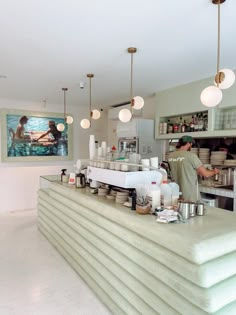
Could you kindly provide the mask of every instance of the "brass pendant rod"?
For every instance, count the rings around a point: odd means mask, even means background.
[[[66,123],[66,90],[67,92],[68,88],[62,88],[62,89],[64,92],[64,120]]]
[[[92,118],[91,120],[92,116],[91,103],[91,97],[92,99],[91,94],[91,80],[94,76],[94,74],[87,74],[87,76],[89,79],[90,86],[89,91],[89,115],[90,127],[91,129]]]
[[[91,104],[91,77],[89,77],[90,83],[90,98],[89,107],[90,113],[89,117],[91,118],[89,118],[90,122],[90,129],[91,127],[91,119],[92,115]]]
[[[220,74],[219,70],[220,66],[220,38],[221,40],[220,35],[221,35],[220,32],[220,0],[218,0],[218,6],[217,4],[218,8],[218,37],[217,44],[218,42],[217,47],[217,78],[216,83],[217,81],[217,87],[219,87],[220,79]]]
[[[129,47],[128,50],[128,51],[131,55],[131,72],[130,93],[130,102],[131,112],[133,115],[133,104],[134,106],[133,101],[133,54],[136,53],[137,49],[138,48],[133,47]]]
[[[133,92],[133,53],[131,53],[131,77],[130,90],[130,94],[131,108],[132,110],[132,106]]]

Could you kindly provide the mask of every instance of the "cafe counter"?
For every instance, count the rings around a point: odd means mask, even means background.
[[[91,194],[87,188],[79,189],[59,181],[52,177],[47,176],[40,179],[46,184],[41,185],[38,195],[38,225],[39,229],[107,306],[113,314],[132,314],[195,315],[199,314],[236,315],[236,217],[234,213],[216,208],[208,208],[205,215],[192,218],[189,222],[164,224],[156,222],[156,217],[152,215],[140,215],[135,212],[104,197]]]

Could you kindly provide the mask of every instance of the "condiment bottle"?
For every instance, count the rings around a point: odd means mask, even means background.
[[[62,169],[61,172],[62,172],[61,175],[61,181],[63,182],[67,182],[68,181],[68,177],[65,172],[68,170],[66,169]]]

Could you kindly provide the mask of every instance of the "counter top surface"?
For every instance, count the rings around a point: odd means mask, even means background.
[[[135,232],[148,238],[154,242],[173,251],[177,254],[197,264],[201,264],[236,250],[236,217],[234,213],[229,211],[223,210],[218,208],[206,207],[206,214],[203,216],[197,216],[191,219],[186,223],[173,223],[165,224],[156,222],[156,217],[152,215],[140,215],[126,207],[116,203],[112,200],[108,200],[104,197],[91,194],[87,189],[79,189],[72,185],[66,184],[59,181],[53,181],[50,186],[51,190],[60,194],[65,194],[70,200],[78,202],[94,210],[93,211],[103,215],[108,219],[126,227]]]

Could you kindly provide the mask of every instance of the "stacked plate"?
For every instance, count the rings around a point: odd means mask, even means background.
[[[118,203],[122,204],[124,203],[128,200],[129,192],[130,191],[121,190],[123,191],[117,191],[115,200],[117,204]]]
[[[223,151],[212,151],[211,154],[210,161],[211,165],[224,165],[224,160],[225,162],[226,158],[227,153]]]
[[[198,155],[198,148],[191,148],[191,152],[197,155]]]
[[[236,166],[236,160],[225,160],[224,163],[224,165],[229,166]]]
[[[108,189],[106,188],[98,188],[98,196],[106,196],[108,193]]]
[[[209,164],[210,160],[210,149],[208,148],[199,148],[199,157],[202,163],[205,164]]]

